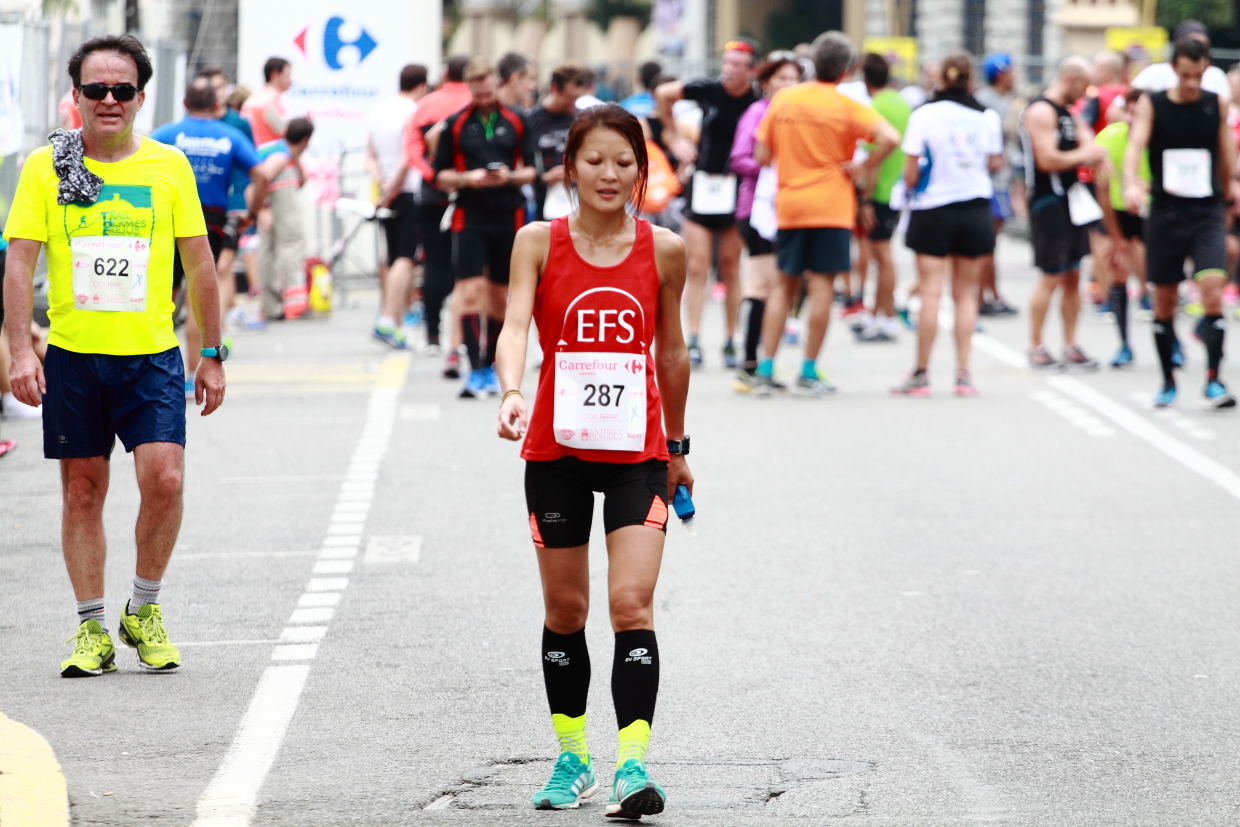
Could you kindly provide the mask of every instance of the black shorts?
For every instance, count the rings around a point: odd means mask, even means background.
[[[820,274],[845,273],[851,270],[850,251],[851,229],[830,227],[826,228],[811,228],[779,229],[777,237],[777,267],[783,274],[790,276],[800,276],[807,271]]]
[[[506,223],[495,223],[489,226],[478,222],[452,233],[452,246],[453,268],[457,280],[485,275],[492,284],[507,285],[509,280],[512,252],[516,231],[513,221],[510,217]]]
[[[974,258],[993,253],[995,244],[994,223],[988,199],[981,198],[928,209],[911,211],[909,223],[905,238],[906,245],[916,253],[936,257],[956,256]]]
[[[776,243],[766,239],[746,220],[741,220],[736,222],[739,231],[746,244],[749,257],[775,254]]]
[[[734,225],[748,222],[736,222],[734,211],[720,214],[700,215],[693,212],[691,208],[693,192],[692,177],[685,185],[682,195],[685,205],[683,218],[713,232],[726,231]]]
[[[1144,235],[1144,219],[1139,215],[1135,215],[1127,211],[1117,210],[1116,214],[1121,234],[1124,239],[1143,239]]]
[[[213,260],[217,262],[224,245],[225,232],[228,219],[224,212],[203,209],[207,230],[207,236],[211,251]],[[179,247],[175,247],[172,280],[172,288],[174,292],[180,289],[184,282],[185,273],[180,256]]]
[[[155,354],[126,356],[75,353],[49,344],[44,365],[48,393],[43,396],[44,457],[51,459],[97,457],[109,458],[118,435],[128,453],[138,445],[153,442],[185,443],[186,426],[185,413],[184,368],[179,347]]]
[[[387,248],[387,262],[390,267],[398,258],[407,258],[412,261],[416,260],[419,237],[419,227],[416,200],[413,193],[402,193],[394,199],[389,208],[393,215],[380,221],[384,229]]]
[[[449,293],[453,282],[453,233],[440,231],[440,225],[448,204],[419,203],[417,213],[420,230],[419,235],[423,250],[423,258],[425,267],[424,280],[447,282]]]
[[[1186,259],[1192,259],[1195,278],[1205,275],[1226,276],[1225,207],[1219,200],[1211,198],[1196,200],[1176,200],[1155,199],[1151,205],[1149,217],[1145,222],[1147,280],[1155,284],[1173,285],[1185,280],[1184,266]]]
[[[4,284],[6,263],[7,249],[0,250],[0,325],[4,324]]]
[[[1047,195],[1033,202],[1030,208],[1030,222],[1035,266],[1047,275],[1057,276],[1078,268],[1080,262],[1090,251],[1087,227],[1076,227],[1071,220],[1066,197]]]
[[[668,519],[668,462],[655,459],[633,464],[587,461],[571,456],[549,461],[526,461],[525,490],[531,533],[535,546],[542,548],[570,548],[588,544],[594,508],[594,491],[604,493],[604,525],[606,533],[631,525],[643,525],[666,531]]]
[[[873,202],[872,205],[874,209],[876,220],[874,227],[868,233],[869,239],[873,241],[889,241],[893,236],[900,219],[900,212],[891,208],[888,204]]]
[[[232,212],[228,213],[225,225],[223,237],[221,243],[221,249],[237,251],[239,248],[241,234],[238,230],[241,221],[247,213],[243,212]]]

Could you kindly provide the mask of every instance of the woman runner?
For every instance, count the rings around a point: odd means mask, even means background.
[[[545,686],[560,753],[548,783],[531,798],[536,809],[574,809],[598,788],[586,739],[586,705],[591,672],[585,632],[589,598],[588,547],[595,490],[605,495],[604,517],[609,563],[609,606],[615,641],[611,686],[619,730],[619,748],[607,816],[634,819],[664,810],[666,792],[649,778],[645,762],[658,687],[660,661],[653,621],[653,597],[663,552],[670,490],[694,483],[685,460],[689,445],[683,429],[690,365],[680,323],[680,300],[686,277],[686,252],[679,236],[628,214],[633,205],[642,203],[647,176],[647,157],[640,122],[615,103],[583,110],[571,125],[563,159],[569,185],[577,191],[578,209],[568,217],[528,225],[515,236],[508,313],[497,347],[497,368],[503,390],[498,435],[524,444],[526,498],[532,536],[537,552],[545,603],[542,658]],[[537,325],[543,358],[532,417],[520,390],[531,318]]]

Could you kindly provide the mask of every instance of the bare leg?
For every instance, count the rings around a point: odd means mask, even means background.
[[[896,284],[896,274],[890,241],[872,241],[872,245],[874,258],[877,264],[877,278],[875,304],[875,316],[894,317],[895,313],[894,296]]]
[[[743,240],[737,227],[734,225],[720,234],[719,255],[718,267],[720,277],[726,288],[725,301],[725,329],[727,341],[732,341],[735,336],[742,296],[740,280],[740,260],[743,247]]]
[[[705,299],[706,287],[712,252],[712,232],[689,219],[682,223],[682,235],[686,243],[687,255],[687,276],[684,297],[688,315],[688,331],[691,338],[699,336],[701,320]]]
[[[136,473],[141,499],[136,529],[137,561],[136,574],[149,581],[162,579],[178,535],[182,516],[184,464],[184,447],[176,443],[154,442],[137,445],[134,451]]]
[[[952,257],[952,289],[955,312],[955,330],[957,365],[958,372],[968,372],[971,341],[976,327],[978,312],[978,282],[982,265],[982,258]]]
[[[589,578],[588,545],[570,548],[536,548],[543,590],[545,613],[544,625],[552,632],[565,635],[575,633],[586,625],[589,607]]]
[[[1079,288],[1080,273],[1079,269],[1072,269],[1065,273],[1061,298],[1061,308],[1064,324],[1064,338],[1065,346],[1071,346],[1075,344],[1076,327],[1081,303]]]
[[[800,283],[800,277],[781,273],[772,286],[771,293],[764,312],[762,337],[763,353],[767,359],[773,359],[777,351],[793,300]]]
[[[102,517],[103,506],[109,486],[110,470],[108,459],[101,457],[64,459],[60,461],[63,493],[62,544],[66,566],[74,591],[76,600],[81,601],[104,597],[104,566],[106,558],[106,542]]]
[[[857,241],[857,256],[855,264],[855,270],[845,275],[849,298],[859,295],[864,299],[865,285],[868,275],[869,266],[873,251],[872,243],[867,232],[860,235],[854,235]]]
[[[1035,349],[1042,345],[1042,335],[1046,316],[1048,312],[1052,296],[1057,288],[1063,284],[1065,278],[1063,274],[1057,274],[1053,275],[1043,274],[1036,285],[1030,297],[1031,343]]]
[[[834,293],[833,288],[835,274],[825,274],[811,273],[807,285],[807,294],[811,303],[806,340],[805,359],[816,360],[826,336]]]
[[[217,262],[217,283],[220,295],[220,315],[221,319],[220,328],[222,335],[226,329],[227,312],[235,305],[236,287],[236,279],[232,269],[236,256],[236,251],[229,249],[223,249]]]
[[[661,564],[665,535],[661,530],[642,525],[633,525],[616,529],[606,536],[609,562],[608,577],[609,606],[613,631],[618,632],[640,629],[654,629],[653,599]]]
[[[916,368],[923,371],[928,370],[928,365],[934,342],[937,334],[940,300],[948,266],[948,258],[918,254],[916,258],[918,268],[921,302],[917,327],[917,361]]]
[[[382,316],[396,320],[398,327],[405,309],[410,286],[413,278],[414,268],[413,261],[406,257],[400,257],[387,268],[386,280],[383,285],[383,299]]]

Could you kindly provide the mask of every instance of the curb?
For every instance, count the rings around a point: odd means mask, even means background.
[[[0,827],[55,827],[69,824],[69,809],[66,785],[61,769],[48,742],[32,729],[0,713]]]

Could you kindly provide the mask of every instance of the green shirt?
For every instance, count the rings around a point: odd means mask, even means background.
[[[873,96],[871,106],[889,123],[898,131],[902,140],[912,109],[911,105],[895,90],[887,88]],[[880,166],[873,198],[875,202],[886,204],[890,203],[892,188],[902,175],[906,157],[897,143],[896,147]]]
[[[1126,211],[1123,193],[1123,173],[1124,155],[1126,151],[1129,133],[1129,124],[1121,121],[1108,125],[1095,136],[1095,142],[1107,150],[1113,170],[1110,181],[1109,192],[1113,208],[1118,211]],[[1152,180],[1147,149],[1142,154],[1139,172],[1139,176],[1142,182],[1149,184]]]

